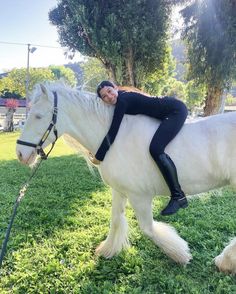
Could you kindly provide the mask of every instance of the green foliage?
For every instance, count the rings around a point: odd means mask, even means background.
[[[235,103],[235,99],[234,96],[229,93],[227,93],[226,97],[226,101],[225,102],[227,105],[231,105]]]
[[[17,293],[62,293],[79,293],[83,294],[98,293],[130,293],[134,294],[155,293],[227,294],[236,292],[235,277],[226,275],[218,271],[214,265],[213,258],[220,253],[230,238],[234,236],[236,231],[235,214],[236,205],[235,198],[235,192],[229,189],[219,190],[205,194],[198,198],[191,200],[188,208],[168,218],[168,222],[175,227],[183,238],[188,241],[193,255],[193,261],[185,267],[178,265],[172,261],[154,245],[152,241],[142,235],[132,209],[128,206],[126,214],[131,228],[130,233],[130,239],[132,247],[128,250],[109,260],[95,256],[94,251],[97,245],[106,237],[109,227],[111,203],[110,189],[102,183],[97,173],[93,175],[89,172],[84,160],[71,153],[69,149],[59,140],[49,159],[43,163],[29,187],[25,197],[18,209],[8,245],[8,250],[1,270],[0,293],[4,294]],[[15,143],[19,134],[0,134],[0,172],[1,176],[0,199],[1,210],[0,219],[0,244],[2,242],[9,219],[12,207],[19,188],[29,175],[30,170],[16,161],[15,152]],[[154,219],[166,222],[166,218],[160,216],[160,211],[169,199],[163,197],[155,199],[153,207]]]
[[[197,81],[210,87],[217,87],[221,89],[230,86],[236,73],[236,3],[232,0],[200,0],[202,1],[196,0],[193,3],[188,5],[182,12],[185,22],[185,28],[183,36],[187,42],[188,48],[188,56],[190,64],[189,73],[189,78]]]
[[[186,82],[187,65],[186,63],[187,59],[186,52],[186,47],[184,42],[180,39],[175,39],[171,41],[172,54],[173,54],[176,65],[174,76],[177,80],[179,80],[183,82]]]
[[[163,68],[157,68],[154,72],[150,74],[143,80],[142,84],[142,88],[150,94],[158,96],[163,95],[163,89],[168,83],[169,85],[169,80],[175,73],[176,62],[171,53],[171,49],[169,45],[167,49],[168,53],[164,56],[163,57]]]
[[[14,98],[20,98],[21,96],[21,94],[17,93],[15,93],[13,89],[14,89],[14,83],[12,79],[8,77],[9,78],[5,77],[5,78],[0,79],[0,93],[2,97],[9,98],[13,97],[14,94]]]
[[[127,1],[122,2],[109,0],[98,1],[92,0],[60,0],[58,6],[49,12],[49,18],[53,25],[56,25],[60,36],[60,41],[63,46],[66,46],[73,50],[77,50],[84,55],[98,58],[110,72],[112,78],[119,83],[140,86],[145,78],[159,69],[163,69],[165,57],[168,53],[167,38],[167,31],[169,23],[170,11],[170,2],[149,0]]]
[[[8,76],[0,80],[0,93],[4,93],[6,91],[20,95],[21,97],[25,97],[26,84],[27,70],[23,68],[24,69],[13,69],[8,75]],[[30,67],[29,72],[30,77],[29,82],[29,90],[32,90],[34,85],[39,82],[42,82],[48,80],[53,80],[54,78],[52,72],[48,69],[39,68],[35,69]]]
[[[146,82],[144,90],[151,94],[155,96],[172,96],[177,98],[185,102],[190,112],[194,112],[195,110],[199,111],[199,108],[203,108],[205,96],[206,91],[204,86],[196,84],[195,81],[190,81],[185,83],[167,75],[160,77],[153,75],[149,77],[148,82]]]
[[[199,85],[193,81],[189,81],[186,85],[186,92],[187,98],[186,103],[188,108],[192,111],[196,110],[194,109],[197,108],[203,108],[205,96],[206,94],[206,90],[204,85]]]
[[[46,81],[51,81],[55,80],[62,79],[73,87],[76,83],[76,79],[74,74],[72,70],[63,66],[51,66],[48,68],[29,68],[29,91],[32,90],[35,84]],[[26,85],[27,73],[27,69],[23,68],[21,69],[14,69],[9,73],[7,77],[0,79],[0,94],[4,96],[13,94],[11,97],[15,96],[20,97],[25,97]]]
[[[83,77],[79,82],[80,86],[84,89],[86,89],[95,93],[97,85],[103,80],[105,80],[109,79],[109,77],[107,71],[104,66],[99,59],[95,58],[86,58],[86,60],[79,63],[79,65],[83,71]]]
[[[75,73],[69,68],[64,67],[66,66],[58,66],[52,65],[50,66],[49,67],[49,71],[50,69],[54,76],[55,81],[56,80],[62,80],[67,84],[73,87],[74,86],[76,86],[76,80]]]
[[[186,102],[187,99],[186,94],[186,87],[184,83],[173,78],[169,78],[168,80],[168,84],[165,85],[162,90],[162,95],[165,96],[172,96],[177,97],[181,100],[185,102]]]

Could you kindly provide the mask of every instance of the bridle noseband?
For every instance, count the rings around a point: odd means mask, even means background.
[[[20,140],[17,140],[17,144],[23,145],[35,148],[37,152],[38,155],[40,155],[41,159],[45,160],[47,159],[55,144],[58,138],[58,133],[56,127],[57,118],[58,108],[57,109],[58,100],[57,93],[55,92],[53,92],[54,100],[54,104],[53,111],[52,120],[49,125],[47,129],[43,135],[39,143],[37,144],[32,143]],[[55,136],[55,139],[48,153],[46,154],[43,149],[42,146],[48,137],[52,129]]]

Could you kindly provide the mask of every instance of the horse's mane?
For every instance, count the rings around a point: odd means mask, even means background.
[[[98,98],[96,94],[88,91],[80,90],[73,88],[66,84],[61,82],[50,82],[46,81],[48,82],[41,83],[47,90],[49,92],[57,91],[58,95],[58,99],[63,98],[63,101],[67,100],[68,102],[76,107],[76,105],[85,110],[89,110],[92,114],[97,116],[100,121],[105,124],[111,118],[112,114],[112,109],[114,106],[107,105],[99,98]],[[67,134],[63,134],[63,138],[68,145],[74,149],[86,159],[89,168],[91,172],[91,164],[89,160],[89,151],[85,148],[78,142]],[[36,84],[30,96],[30,104],[35,104],[39,100],[42,95],[42,90],[40,84]]]
[[[41,83],[47,90],[52,92],[55,91],[57,92],[60,100],[60,94],[63,95],[63,99],[67,99],[70,103],[77,104],[85,110],[92,110],[94,114],[97,114],[100,119],[104,121],[110,119],[111,114],[114,107],[106,104],[94,93],[88,91],[80,90],[76,88],[72,88],[72,87],[60,81],[54,82],[49,81]],[[32,104],[36,103],[42,93],[40,86],[40,84],[36,84],[31,94],[30,103]]]

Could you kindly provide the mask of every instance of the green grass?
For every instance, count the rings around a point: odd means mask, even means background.
[[[179,266],[173,262],[156,247],[150,240],[143,236],[139,229],[135,218],[132,209],[128,206],[127,215],[130,226],[130,239],[132,244],[131,248],[110,260],[98,257],[94,253],[96,246],[106,237],[109,227],[111,203],[110,189],[102,183],[97,172],[91,175],[84,160],[76,155],[59,140],[49,159],[43,163],[28,189],[27,193],[20,206],[13,226],[0,278],[0,293],[106,293],[164,293],[171,294],[180,293],[203,294],[211,293],[218,294],[236,294],[236,277],[218,272],[213,262],[213,258],[220,253],[230,238],[236,235],[236,227],[235,214],[236,209],[235,192],[228,188],[208,193],[191,201],[188,209],[180,211],[177,215],[166,218],[160,216],[159,212],[168,199],[164,198],[156,198],[153,205],[155,219],[168,222],[175,227],[183,238],[188,241],[193,255],[193,261],[186,267]],[[30,173],[29,169],[18,163],[15,154],[15,144],[18,134],[0,134],[0,244],[2,243],[12,210],[15,198],[22,183],[26,180]]]

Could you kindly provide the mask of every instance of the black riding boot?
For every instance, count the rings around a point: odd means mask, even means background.
[[[183,191],[182,191],[178,181],[177,171],[175,165],[171,159],[167,154],[164,153],[159,155],[156,161],[157,164],[170,190],[171,194],[171,198],[167,206],[161,213],[163,215],[170,215],[175,213],[181,208],[186,208],[188,205],[187,199]]]

